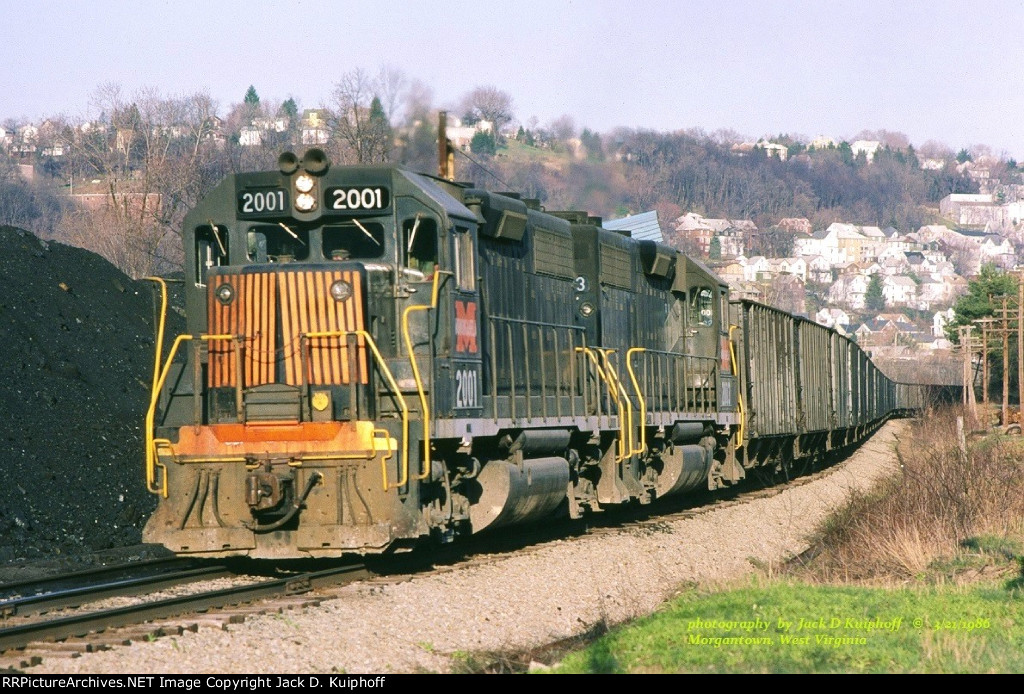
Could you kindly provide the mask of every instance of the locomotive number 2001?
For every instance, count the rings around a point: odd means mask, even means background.
[[[479,400],[478,393],[479,389],[478,378],[478,372],[474,369],[460,369],[455,371],[456,388],[455,407],[459,409],[470,409],[479,407]]]
[[[346,187],[334,187],[326,189],[327,204],[330,209],[347,211],[352,210],[381,210],[387,208],[390,204],[390,196],[387,188],[379,187],[352,188]]]
[[[239,214],[256,216],[261,215],[278,215],[286,210],[288,203],[287,196],[284,190],[279,188],[270,188],[266,189],[256,189],[244,190],[239,193],[237,200]]]

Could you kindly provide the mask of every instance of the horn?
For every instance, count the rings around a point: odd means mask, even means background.
[[[296,155],[291,152],[284,152],[279,156],[278,161],[279,170],[285,175],[290,175],[298,169],[299,161]]]
[[[303,156],[302,163],[303,167],[309,174],[320,175],[326,172],[330,164],[326,154],[322,149],[317,148],[313,148],[306,151]]]

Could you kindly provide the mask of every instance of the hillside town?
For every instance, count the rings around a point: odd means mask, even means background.
[[[1024,186],[990,179],[984,162],[969,162],[960,166],[985,192],[974,194],[951,194],[940,200],[939,213],[948,223],[924,225],[913,231],[837,222],[816,231],[808,218],[781,218],[772,230],[792,252],[781,258],[747,253],[750,241],[762,232],[751,220],[710,218],[690,211],[663,226],[654,211],[605,223],[608,228],[632,230],[634,236],[656,240],[686,250],[697,250],[731,287],[732,297],[760,301],[805,317],[849,335],[874,356],[897,358],[908,351],[927,350],[937,353],[952,348],[945,329],[954,316],[953,306],[967,291],[968,283],[986,264],[1011,272],[1019,272],[1024,228]],[[779,157],[781,152],[762,141],[756,145]],[[856,143],[872,152],[879,143]]]

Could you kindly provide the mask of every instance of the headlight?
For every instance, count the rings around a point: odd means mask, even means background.
[[[585,302],[581,304],[579,311],[583,317],[588,317],[592,315],[595,309],[594,305],[589,302]]]
[[[232,286],[228,284],[222,284],[214,291],[218,301],[225,305],[231,303],[234,297],[234,291]]]
[[[316,200],[314,196],[308,193],[300,193],[295,200],[295,206],[297,210],[305,212],[313,210],[316,206]]]
[[[352,295],[352,286],[347,282],[343,280],[337,280],[330,286],[330,294],[336,301],[341,302],[349,299]]]
[[[294,184],[296,189],[301,193],[309,193],[313,188],[315,184],[313,177],[307,174],[301,174],[295,178]]]

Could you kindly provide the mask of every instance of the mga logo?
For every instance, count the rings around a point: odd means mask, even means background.
[[[469,352],[476,353],[478,349],[477,345],[476,302],[463,301],[455,300],[455,312],[456,352]]]

